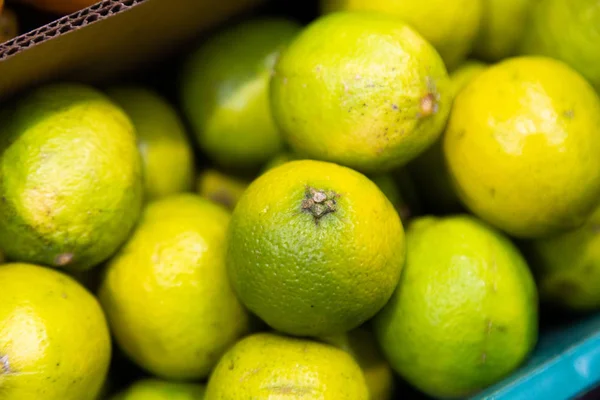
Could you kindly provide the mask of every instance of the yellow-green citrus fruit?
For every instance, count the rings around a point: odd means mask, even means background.
[[[52,84],[34,90],[4,110],[0,118],[0,208],[0,246],[8,259],[72,269],[87,269],[107,259],[126,239],[138,218],[143,200],[141,162],[136,143],[134,127],[123,111],[102,94],[86,86],[74,84]]]
[[[96,299],[72,278],[58,271],[30,264],[11,263],[0,266],[0,276],[2,299],[0,303],[0,399],[9,400],[95,400],[107,375],[111,353],[110,335],[104,315]]]
[[[508,57],[514,55],[518,48],[519,42],[524,34],[525,28],[529,22],[528,19],[532,5],[536,0],[482,0],[483,6],[482,20],[474,48],[474,53],[479,58],[490,61],[497,61]]]
[[[230,218],[225,210],[209,201],[193,194],[179,194],[149,203],[132,237],[109,264],[99,291],[100,300],[105,310],[116,341],[128,356],[146,370],[161,378],[182,380],[206,378],[224,351],[248,330],[248,315],[231,290],[226,273],[225,262],[226,229]]]
[[[259,333],[243,339],[231,348],[219,362],[209,380],[206,395],[206,400],[286,399],[355,400],[369,400],[368,391],[361,369],[349,354],[333,346],[305,339],[286,337],[271,333]]]
[[[181,92],[183,109],[193,128],[199,144],[207,155],[222,166],[239,167],[252,167],[260,165],[282,150],[283,142],[272,116],[269,104],[268,89],[274,63],[280,51],[300,31],[300,27],[296,22],[275,18],[268,19],[255,19],[243,22],[218,33],[205,42],[190,58],[183,73]]]
[[[165,381],[153,378],[148,378],[135,382],[122,392],[112,397],[111,400],[203,400],[205,397],[205,386],[200,384],[175,382]]]
[[[600,195],[600,137],[600,100],[590,85],[579,74],[562,62],[544,57],[516,57],[490,67],[467,85],[456,98],[444,138],[444,151],[452,181],[462,202],[478,216],[514,236],[522,238],[537,238],[580,227],[594,210]]]
[[[444,158],[442,143],[442,136],[434,144],[412,162],[409,166],[411,175],[418,189],[419,194],[428,211],[440,214],[448,214],[462,211],[463,207],[453,187]],[[486,69],[486,64],[476,61],[468,61],[450,74],[450,79],[452,92],[455,96],[473,79]]]
[[[271,82],[271,101],[274,117],[289,145],[300,157],[335,162],[369,173],[384,172],[407,163],[423,151],[437,139],[446,121],[451,105],[448,75],[439,54],[423,37],[397,17],[381,14],[354,12],[340,12],[321,17],[306,28],[282,53],[275,67],[275,72]]]
[[[600,209],[598,209],[586,223],[579,229],[548,238],[541,239],[531,242],[529,248],[532,258],[532,266],[538,282],[540,297],[544,300],[564,307],[564,308],[581,311],[590,311],[600,309]]]
[[[373,334],[368,330],[362,327],[343,334],[320,338],[324,341],[338,347],[352,355],[362,369],[369,392],[369,396],[370,400],[389,400],[392,398],[394,386],[394,379],[392,370],[389,364],[383,356]]]
[[[527,26],[520,50],[525,54],[534,54],[547,56],[564,61],[580,73],[600,92],[600,52],[597,47],[600,40],[600,3],[596,0],[535,0],[530,20]]]
[[[456,0],[450,1],[438,0],[321,0],[323,12],[342,11],[370,11],[391,14],[400,18],[412,26],[439,51],[449,69],[453,69],[467,56],[471,49],[479,29],[482,15],[482,0]]]
[[[386,357],[397,372],[407,381],[425,393],[436,398],[464,398],[496,382],[517,368],[530,353],[537,340],[537,294],[533,279],[526,263],[514,245],[505,237],[494,229],[472,217],[460,215],[446,218],[424,217],[414,220],[407,231],[407,262],[396,292],[390,301],[374,321],[376,335]]]
[[[199,195],[225,207],[230,210],[234,209],[236,204],[248,185],[248,183],[235,177],[227,175],[213,169],[206,169],[199,174],[197,181],[197,191]]]
[[[227,268],[234,288],[243,303],[270,326],[285,333],[303,336],[327,335],[345,332],[358,326],[373,316],[388,301],[398,281],[404,261],[404,234],[402,224],[391,203],[375,184],[363,175],[348,168],[321,161],[301,160],[287,163],[268,171],[252,182],[238,203],[232,217],[228,237]]]
[[[187,192],[192,189],[194,170],[194,162],[192,149],[186,134],[185,129],[174,108],[164,99],[156,93],[146,88],[132,86],[111,88],[107,91],[112,100],[122,107],[131,119],[135,127],[137,135],[137,142],[142,158],[143,163],[145,196],[148,201],[167,196],[174,193]]]

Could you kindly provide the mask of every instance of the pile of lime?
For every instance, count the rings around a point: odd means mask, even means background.
[[[0,398],[4,400],[195,400],[370,400],[402,399],[402,382],[433,398],[461,398],[473,395],[510,375],[528,359],[537,343],[540,306],[582,311],[600,310],[600,76],[600,2],[588,0],[322,0],[321,14],[305,27],[286,16],[254,17],[214,31],[180,67],[178,99],[139,83],[98,88],[71,82],[50,82],[9,101],[0,112],[0,294]]]

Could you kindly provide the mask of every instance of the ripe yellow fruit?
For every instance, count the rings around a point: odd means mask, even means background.
[[[0,398],[10,400],[95,400],[107,375],[111,353],[110,335],[103,312],[95,298],[72,278],[58,271],[36,265],[11,263],[0,266],[0,277],[2,296],[0,304]]]
[[[362,174],[348,168],[325,162],[302,160],[289,162],[268,171],[253,182],[245,192],[234,210],[228,236],[227,267],[233,287],[244,304],[273,328],[289,334],[318,336],[345,332],[358,326],[373,316],[387,301],[396,287],[404,261],[404,234],[401,221],[393,206],[377,186]]]
[[[273,115],[289,145],[300,157],[334,162],[368,173],[385,172],[405,164],[423,151],[437,139],[444,126],[450,110],[451,100],[447,71],[437,51],[420,35],[399,18],[387,15],[356,12],[339,12],[319,18],[301,32],[282,53],[275,67],[275,72],[271,82],[271,104]]]
[[[206,400],[285,399],[356,400],[369,400],[368,391],[361,369],[350,355],[334,346],[305,339],[291,338],[269,333],[260,333],[243,339],[231,348],[222,358],[209,379],[206,395]]]
[[[248,315],[233,293],[228,280],[225,267],[225,236],[230,216],[223,208],[193,194],[179,194],[149,203],[132,237],[108,265],[98,293],[117,342],[127,355],[143,368],[157,376],[167,379],[185,380],[206,378],[224,351],[248,330]]]
[[[492,66],[475,78],[456,98],[444,138],[444,151],[452,181],[462,202],[478,216],[514,236],[522,238],[535,238],[563,232],[581,226],[594,210],[600,195],[600,99],[588,82],[575,71],[562,62],[544,57],[516,57]]]

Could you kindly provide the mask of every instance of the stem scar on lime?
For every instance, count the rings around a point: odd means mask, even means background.
[[[315,220],[315,223],[318,223],[318,220],[327,214],[335,212],[337,208],[337,204],[336,200],[340,195],[331,190],[324,190],[316,189],[306,185],[305,197],[302,202],[301,206],[303,210],[312,214]]]

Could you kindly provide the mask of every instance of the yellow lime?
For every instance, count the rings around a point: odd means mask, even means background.
[[[184,380],[206,378],[224,351],[248,330],[248,316],[236,298],[228,282],[225,265],[225,236],[230,216],[223,208],[192,194],[179,194],[150,203],[132,237],[109,264],[98,293],[116,340],[125,353],[139,365],[160,378]]]
[[[209,380],[206,396],[206,400],[286,399],[357,400],[368,400],[368,391],[360,368],[349,354],[333,346],[304,339],[290,338],[270,333],[259,333],[243,339],[230,349],[219,362]]]
[[[597,131],[600,126],[600,100],[594,90],[579,74],[562,62],[542,57],[516,57],[492,66],[478,76],[460,92],[455,101],[444,140],[444,151],[453,183],[460,198],[478,216],[516,237],[535,238],[561,232],[581,226],[594,210],[600,195],[600,138]]]
[[[108,370],[111,353],[110,335],[103,312],[95,298],[72,278],[58,271],[34,265],[13,263],[0,266],[0,277],[2,297],[0,304],[0,398],[10,400],[94,400],[100,391]]]
[[[404,261],[404,236],[402,224],[391,203],[375,184],[363,175],[351,169],[326,162],[302,160],[289,162],[266,172],[253,182],[242,196],[234,211],[229,231],[227,263],[230,279],[239,297],[248,308],[272,327],[286,333],[297,335],[326,335],[345,332],[358,326],[373,316],[389,299],[398,281]]]
[[[290,146],[300,157],[334,162],[366,172],[385,172],[405,164],[423,151],[436,140],[444,126],[451,106],[448,76],[440,56],[424,38],[397,17],[379,14],[355,12],[340,12],[321,17],[306,28],[281,54],[271,84],[271,102],[274,116]]]

